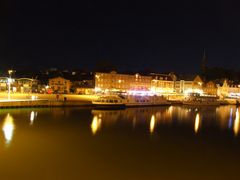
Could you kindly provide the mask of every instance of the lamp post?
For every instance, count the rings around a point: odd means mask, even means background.
[[[10,100],[10,97],[11,85],[12,82],[11,75],[13,72],[13,70],[8,70],[9,77],[8,80],[8,100]]]

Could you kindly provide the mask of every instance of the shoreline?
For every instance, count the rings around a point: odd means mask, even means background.
[[[9,108],[25,108],[30,107],[28,108],[35,107],[72,107],[91,107],[93,106],[91,102],[81,101],[59,101],[41,100],[26,100],[22,101],[8,101],[0,102],[0,109]]]
[[[23,108],[38,108],[43,107],[47,108],[58,107],[90,107],[94,108],[95,107],[92,103],[91,101],[69,101],[51,100],[19,100],[17,101],[0,101],[0,109]],[[186,106],[197,107],[201,107],[200,105],[186,105],[178,103],[170,103],[172,104],[164,105],[165,104],[157,105],[144,105],[132,106],[135,107],[141,107],[164,106]],[[220,104],[219,106],[231,105],[235,105],[233,104]],[[212,105],[203,105],[202,107],[212,107]],[[131,106],[129,107],[125,107],[128,108],[132,108]]]
[[[92,100],[98,99],[98,95],[82,95],[66,94],[62,94],[57,96],[56,94],[21,94],[19,93],[11,94],[11,98],[12,99],[8,100],[7,95],[7,93],[0,93],[0,109],[7,108],[23,108],[30,107],[28,108],[35,107],[72,107],[96,107],[92,104]],[[220,106],[225,105],[238,105],[235,100],[226,99],[226,100],[221,103]],[[183,105],[183,103],[181,99],[175,99],[173,100],[169,100],[167,101],[171,103],[168,105]],[[148,106],[154,106],[152,105],[144,105],[145,107]],[[144,107],[141,105],[137,106],[135,107]],[[32,99],[32,97],[36,97],[36,99]],[[207,106],[212,106],[210,105],[204,105]],[[157,106],[159,105],[154,105]]]

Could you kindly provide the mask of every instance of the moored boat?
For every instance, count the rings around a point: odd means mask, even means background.
[[[162,96],[123,96],[111,95],[107,95],[105,96],[101,96],[92,102],[93,105],[97,108],[103,108],[101,109],[110,108],[122,108],[129,107],[148,106],[153,106],[168,105],[172,104],[164,97]]]
[[[129,107],[146,106],[156,106],[165,105],[169,105],[171,104],[165,97],[161,96],[129,96],[125,99],[127,99],[126,106]]]
[[[216,96],[201,96],[200,94],[194,93],[192,94],[190,94],[189,97],[188,97],[183,101],[183,105],[200,106],[219,106],[221,103]]]
[[[114,109],[125,108],[126,104],[126,99],[125,101],[124,97],[112,95],[109,95],[105,96],[100,96],[95,100],[92,101],[93,106],[99,109],[109,109],[107,108]]]

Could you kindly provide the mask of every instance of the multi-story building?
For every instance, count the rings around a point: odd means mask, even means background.
[[[231,83],[233,84],[231,84],[227,82],[229,81],[225,80],[222,86],[219,86],[217,92],[220,97],[227,97],[240,98],[240,85],[238,85]]]
[[[182,78],[182,79],[178,81],[177,80],[175,85],[176,89],[176,92],[179,93],[185,93],[183,94],[192,93],[203,93],[203,81],[199,75],[196,75],[198,76],[194,76],[196,77],[192,79],[188,78]]]
[[[175,88],[176,76],[172,74],[162,74],[150,73],[151,78],[152,76],[151,86],[151,90],[156,93],[159,94],[170,94],[175,92]]]
[[[57,77],[49,79],[49,88],[52,89],[53,92],[60,93],[68,93],[70,92],[70,88],[71,84],[70,80],[68,80],[64,78],[59,76],[60,77]]]
[[[194,92],[198,92],[199,90],[199,92],[203,91],[203,83],[204,83],[202,79],[198,74],[194,79],[193,81],[192,88]]]
[[[7,87],[8,77],[0,77],[0,91],[4,91],[3,92],[7,91],[8,85]]]
[[[141,90],[149,91],[151,88],[151,83],[152,77],[150,76],[143,76],[139,74],[138,73],[133,75],[127,74],[118,74],[117,72],[113,71],[109,73],[103,73],[97,72],[95,75],[95,89],[98,91],[120,91],[124,92],[131,91],[143,91]]]
[[[94,75],[91,71],[91,73],[84,73],[78,74],[75,72],[74,71],[70,77],[71,81],[71,88],[72,92],[76,93],[77,94],[93,94],[94,92]]]
[[[187,80],[178,80],[180,81],[176,81],[175,88],[176,86],[176,92],[182,94],[180,93],[185,93],[190,90],[192,89],[192,85],[193,81]]]
[[[217,94],[217,88],[216,84],[212,81],[207,82],[209,83],[204,84],[203,90],[204,94],[208,95],[212,95],[216,96]]]
[[[17,92],[26,93],[28,93],[37,92],[38,80],[29,78],[20,78],[16,79],[14,84],[16,87]]]

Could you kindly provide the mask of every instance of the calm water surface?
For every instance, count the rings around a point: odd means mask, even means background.
[[[240,124],[239,113],[240,109],[235,106],[228,106],[200,108],[177,106],[166,107],[132,108],[124,110],[95,110],[87,108],[19,109],[0,109],[0,179],[102,179],[121,180],[150,179],[202,179],[239,179],[240,157]]]

